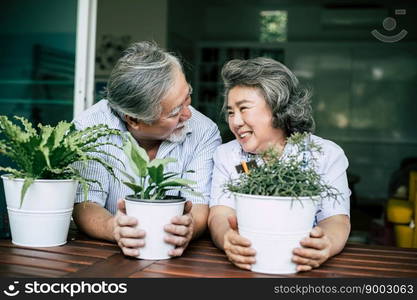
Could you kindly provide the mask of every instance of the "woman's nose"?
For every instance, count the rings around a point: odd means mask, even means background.
[[[240,113],[235,113],[231,121],[232,125],[237,128],[241,127],[244,123]]]

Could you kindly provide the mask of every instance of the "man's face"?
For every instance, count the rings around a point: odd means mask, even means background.
[[[191,103],[191,88],[187,82],[184,75],[181,70],[176,70],[173,85],[161,101],[162,112],[160,118],[151,124],[147,124],[140,122],[139,126],[130,127],[130,131],[137,140],[170,140],[174,142],[182,140],[184,138],[186,121],[191,117],[191,112],[189,106]]]

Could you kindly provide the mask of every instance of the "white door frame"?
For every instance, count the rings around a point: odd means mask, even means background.
[[[97,5],[97,0],[78,0],[77,9],[76,47],[75,64],[74,102],[73,113],[75,118],[83,111],[94,104],[95,74],[95,55],[96,33]]]

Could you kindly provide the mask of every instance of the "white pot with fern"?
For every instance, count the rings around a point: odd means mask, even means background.
[[[261,163],[250,168],[244,164],[243,168],[245,172],[238,178],[227,183],[225,188],[234,194],[236,205],[236,213],[239,230],[239,234],[251,241],[251,247],[256,250],[256,263],[252,265],[251,271],[270,274],[287,274],[296,273],[296,264],[291,261],[293,249],[300,247],[300,242],[304,237],[308,237],[314,223],[317,206],[323,198],[332,198],[336,199],[337,191],[323,182],[320,175],[314,169],[314,155],[320,152],[320,148],[309,139],[307,134],[295,134],[288,139],[287,143],[291,145],[295,151],[281,158],[281,154],[272,149],[261,154]],[[304,157],[308,151],[310,158],[308,165]]]
[[[13,243],[21,246],[34,247],[49,247],[61,245],[66,243],[77,187],[80,182],[86,197],[89,186],[93,181],[81,176],[79,170],[83,163],[93,160],[100,164],[112,174],[114,174],[110,165],[95,154],[108,155],[96,148],[110,143],[99,139],[112,134],[119,134],[119,132],[102,125],[91,127],[78,132],[72,123],[61,122],[55,127],[39,125],[38,128],[33,128],[31,123],[24,118],[14,117],[21,122],[21,126],[14,124],[5,116],[0,116],[0,155],[7,156],[12,163],[10,167],[0,166],[0,171],[8,173],[1,176],[3,180],[11,234]],[[77,167],[73,163],[80,163]]]
[[[135,217],[138,221],[138,227],[142,229],[146,232],[145,241],[145,246],[139,249],[139,254],[136,258],[148,260],[158,260],[172,258],[167,254],[174,246],[164,241],[164,237],[168,234],[164,231],[164,226],[171,223],[171,219],[176,216],[181,216],[184,210],[185,198],[178,196],[166,195],[170,191],[186,191],[194,195],[203,196],[199,193],[194,191],[192,187],[195,182],[185,179],[177,177],[180,173],[170,172],[164,172],[164,168],[169,163],[177,161],[171,158],[149,160],[149,158],[145,150],[139,146],[133,137],[127,132],[124,141],[124,151],[130,162],[130,168],[133,175],[123,172],[129,181],[122,182],[132,189],[133,194],[125,197],[127,215]]]

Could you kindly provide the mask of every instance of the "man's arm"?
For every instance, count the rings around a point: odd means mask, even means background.
[[[115,240],[113,233],[114,229],[114,218],[112,214],[104,208],[97,204],[92,202],[85,202],[83,203],[76,203],[74,207],[73,214],[73,218],[79,229],[86,233],[88,235],[94,238],[101,239],[114,242]]]
[[[207,223],[206,221],[208,217],[209,211],[208,205],[202,204],[195,204],[192,206],[191,213],[194,224],[194,231],[192,236],[192,240],[198,237],[203,233],[204,233],[207,228]]]
[[[144,246],[145,231],[135,227],[139,223],[135,218],[126,215],[124,200],[119,200],[117,204],[118,208],[117,212],[115,216],[111,215],[106,209],[97,204],[92,202],[80,203],[75,205],[73,213],[74,220],[79,228],[91,237],[116,242],[126,256],[139,256],[140,247]]]

